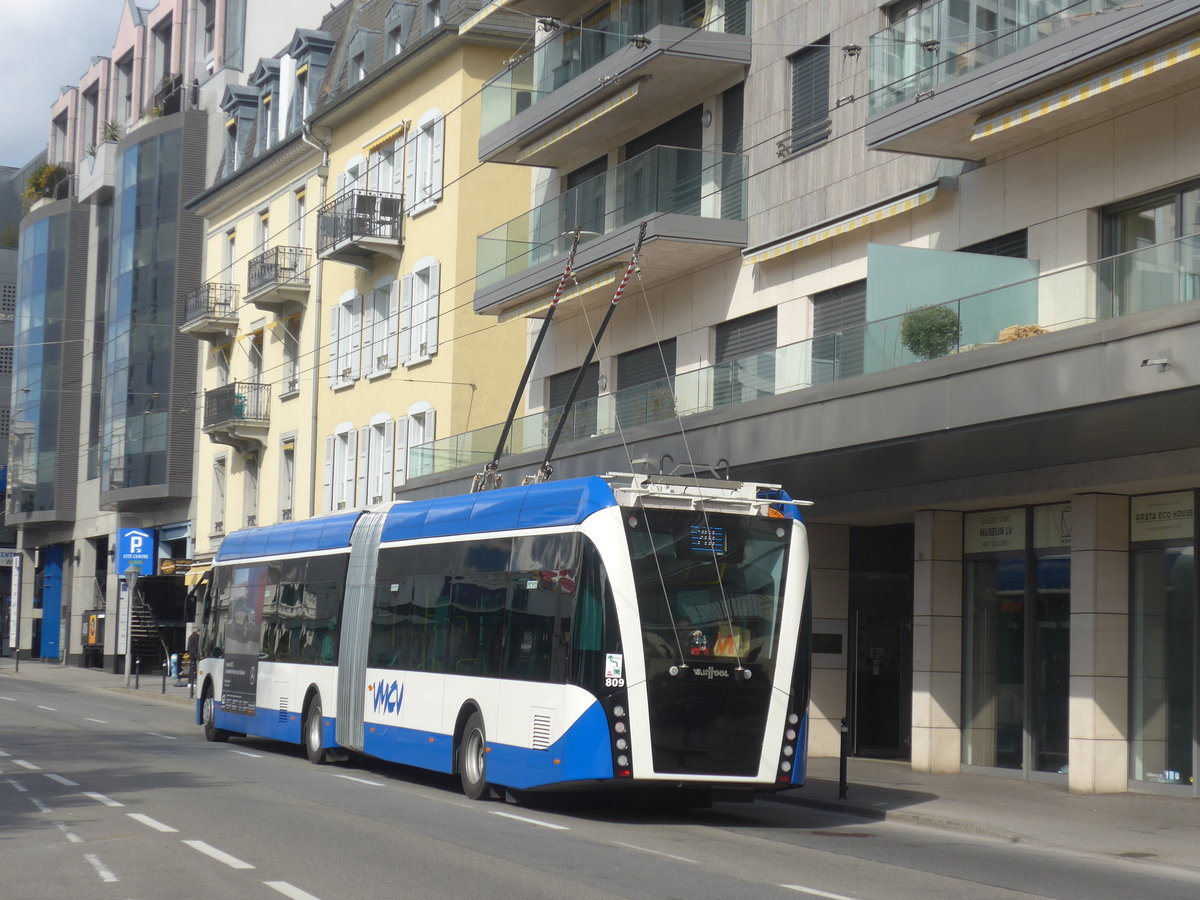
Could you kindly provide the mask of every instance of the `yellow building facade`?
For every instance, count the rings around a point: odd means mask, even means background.
[[[223,176],[191,205],[207,222],[206,282],[189,299],[185,329],[202,341],[202,391],[196,426],[210,438],[199,443],[197,556],[212,554],[229,531],[387,502],[401,496],[408,482],[433,468],[427,445],[437,437],[503,421],[525,359],[525,325],[478,318],[472,308],[478,223],[504,221],[528,205],[530,185],[527,169],[478,163],[479,88],[516,46],[503,29],[459,38],[455,24],[392,15],[409,7],[347,4],[329,13],[319,30],[300,30],[284,55],[260,62],[248,89],[226,92],[227,137]]]

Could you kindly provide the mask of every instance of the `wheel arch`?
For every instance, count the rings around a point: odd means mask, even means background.
[[[452,773],[459,774],[459,753],[466,724],[472,714],[477,713],[484,718],[481,706],[473,698],[463,703],[458,713],[453,733],[452,760]],[[485,736],[486,734],[486,719],[485,721]]]

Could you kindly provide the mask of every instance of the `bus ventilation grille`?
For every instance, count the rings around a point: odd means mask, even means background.
[[[550,738],[551,730],[551,717],[548,715],[535,713],[533,717],[532,738],[532,748],[538,750],[544,750],[549,748],[551,742]]]
[[[280,698],[279,702],[278,721],[280,724],[288,722],[288,703],[287,698]]]

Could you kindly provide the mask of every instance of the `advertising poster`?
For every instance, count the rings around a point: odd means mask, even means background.
[[[225,648],[223,676],[222,706],[223,712],[251,716],[255,715],[259,657],[262,638],[263,609],[267,582],[267,567],[248,567],[235,569],[230,590],[228,616],[225,626]]]

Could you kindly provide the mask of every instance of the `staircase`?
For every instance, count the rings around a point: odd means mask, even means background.
[[[130,651],[134,660],[140,660],[137,671],[144,675],[157,675],[161,673],[163,664],[167,657],[166,645],[160,634],[156,618],[150,608],[139,594],[135,594],[131,611],[130,634]]]

